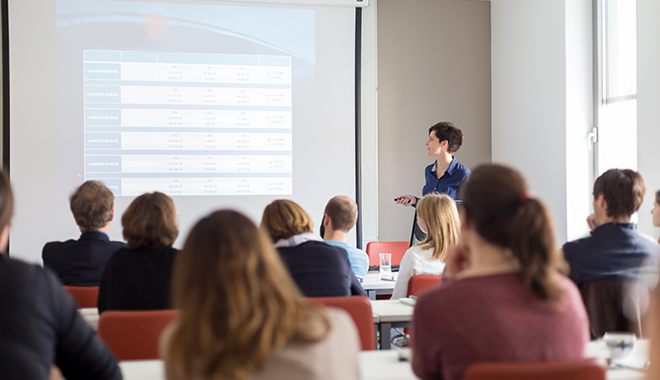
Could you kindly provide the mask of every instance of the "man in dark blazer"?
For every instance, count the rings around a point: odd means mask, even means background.
[[[113,205],[114,201],[114,195],[103,183],[96,181],[87,181],[77,188],[70,196],[70,207],[77,225],[78,225],[82,234],[78,240],[69,240],[62,242],[49,242],[43,247],[42,256],[45,267],[51,269],[57,274],[64,285],[97,286],[106,263],[114,251],[124,247],[124,243],[110,240],[108,234],[109,227],[114,215]]]

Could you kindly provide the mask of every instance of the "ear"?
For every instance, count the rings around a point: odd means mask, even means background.
[[[330,224],[330,217],[326,214],[324,214],[322,222],[324,226],[325,227],[327,228]]]
[[[114,208],[111,213],[110,222],[112,222],[114,218]]]
[[[607,209],[607,202],[604,197],[604,194],[600,194],[596,199],[595,201],[599,208],[600,208],[606,211]]]
[[[448,140],[444,140],[440,143],[440,147],[446,149],[448,148]]]

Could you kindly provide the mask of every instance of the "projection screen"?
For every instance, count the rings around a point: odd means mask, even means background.
[[[109,233],[112,240],[122,240],[120,217],[130,202],[143,192],[160,191],[174,198],[181,230],[175,246],[181,248],[189,229],[199,218],[218,208],[232,208],[244,212],[258,224],[264,207],[274,199],[287,198],[299,203],[314,218],[317,232],[326,200],[340,194],[356,198],[355,6],[284,5],[275,3],[190,1],[36,0],[10,0],[8,5],[9,39],[9,169],[17,205],[10,238],[10,255],[34,262],[41,262],[41,249],[47,241],[77,238],[80,233],[69,210],[68,196],[78,184],[91,179],[103,181],[115,194],[115,217]],[[355,244],[354,232],[348,242]]]

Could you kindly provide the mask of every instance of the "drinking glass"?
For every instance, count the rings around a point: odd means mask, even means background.
[[[379,271],[381,280],[382,279],[386,279],[390,280],[393,278],[391,270],[391,253],[380,253],[379,256],[380,262],[380,266]]]

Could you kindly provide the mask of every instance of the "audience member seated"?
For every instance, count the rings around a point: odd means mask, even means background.
[[[108,310],[154,310],[171,308],[170,295],[170,286],[174,261],[177,252],[172,246],[178,235],[176,210],[172,199],[160,192],[142,194],[132,202],[122,216],[123,236],[127,243],[127,248],[116,251],[106,265],[100,284],[98,304],[99,313]]]
[[[68,240],[64,242],[50,242],[45,245],[42,252],[44,266],[54,271],[64,285],[97,286],[106,263],[114,251],[124,247],[123,242],[110,241],[108,234],[109,227],[114,215],[113,207],[114,197],[112,193],[103,183],[96,181],[86,181],[73,192],[70,197],[70,207],[81,234],[78,240]]]
[[[353,200],[346,196],[335,196],[327,204],[324,211],[324,215],[320,229],[322,238],[327,244],[343,248],[347,253],[351,268],[356,277],[362,282],[365,278],[369,267],[369,256],[363,251],[351,246],[346,242],[348,233],[356,224],[358,217],[358,209],[357,205]]]
[[[660,191],[657,191],[656,194],[652,211],[651,210],[652,218],[652,224],[653,222],[654,227],[660,227]],[[660,239],[658,241],[660,244]]]
[[[34,379],[48,379],[53,366],[57,366],[67,379],[106,379],[117,380],[122,378],[120,371],[112,355],[78,313],[74,300],[64,292],[61,284],[53,274],[36,265],[31,265],[9,258],[5,255],[9,234],[9,226],[13,211],[13,197],[9,183],[5,175],[0,172],[0,252],[0,289],[0,378],[5,380]]]
[[[639,173],[628,169],[610,169],[596,179],[593,189],[594,200],[593,204],[594,212],[586,219],[591,232],[591,236],[567,243],[563,247],[563,253],[570,266],[570,276],[578,286],[590,281],[602,279],[635,279],[645,262],[651,263],[659,254],[660,244],[638,233],[630,218],[640,208],[645,192],[644,180]]]
[[[417,223],[421,231],[426,234],[426,238],[420,243],[412,247],[406,251],[401,261],[397,281],[393,290],[392,299],[399,299],[407,296],[408,282],[413,275],[440,275],[444,269],[448,246],[460,243],[460,222],[456,205],[453,199],[444,193],[428,193],[417,204]]]
[[[290,274],[306,297],[324,297],[358,295],[366,295],[359,282],[351,270],[349,261],[345,250],[325,243],[312,233],[313,229],[313,222],[310,216],[297,204],[288,200],[276,200],[267,206],[264,211],[261,223],[261,227],[271,238]]]
[[[173,288],[175,305],[180,311],[178,319],[166,329],[161,339],[161,350],[165,363],[167,380],[198,379],[312,379],[359,379],[357,358],[360,345],[354,324],[345,312],[305,302],[268,239],[248,218],[236,212],[225,210],[215,212],[199,221],[189,234],[181,255],[177,258]]]
[[[471,363],[487,361],[505,361],[532,362],[575,359],[584,357],[585,345],[589,341],[587,317],[578,291],[574,283],[557,271],[563,261],[554,245],[555,240],[548,212],[540,201],[527,195],[528,188],[522,175],[512,168],[496,165],[483,165],[476,169],[460,191],[463,204],[460,214],[463,245],[450,247],[441,284],[438,288],[425,292],[418,300],[414,311],[413,326],[419,332],[413,341],[412,367],[416,375],[422,379],[460,380]]]

